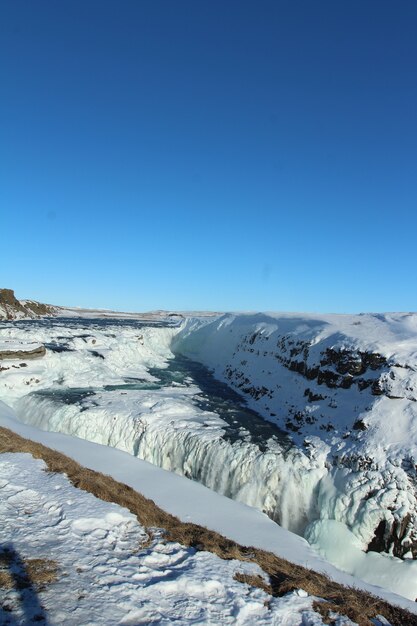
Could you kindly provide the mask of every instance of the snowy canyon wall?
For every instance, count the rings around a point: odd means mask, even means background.
[[[417,314],[379,315],[303,315],[292,314],[226,315],[213,321],[188,320],[181,332],[174,338],[173,349],[212,368],[216,376],[241,393],[252,407],[267,419],[288,430],[302,450],[325,443],[330,447],[327,459],[328,475],[316,488],[316,505],[321,518],[343,522],[356,534],[364,548],[387,552],[400,557],[417,557],[416,519],[417,505]],[[310,540],[320,526],[310,527]]]

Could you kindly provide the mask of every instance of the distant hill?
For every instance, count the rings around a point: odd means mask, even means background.
[[[29,300],[19,300],[15,297],[14,290],[4,288],[0,290],[0,320],[11,320],[37,318],[48,316],[56,316],[58,312],[58,308],[51,305],[39,303],[40,302]]]
[[[163,311],[139,312],[126,312],[103,309],[89,309],[77,307],[69,307],[46,304],[31,300],[18,300],[13,290],[5,288],[0,288],[0,320],[10,320],[33,319],[45,317],[49,317],[104,318],[154,320],[152,319],[180,318],[192,316],[207,317],[218,315],[217,313],[211,312],[181,312]]]

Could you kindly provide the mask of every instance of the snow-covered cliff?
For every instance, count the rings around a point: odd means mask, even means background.
[[[364,545],[377,550],[389,551],[398,556],[417,557],[416,516],[417,446],[417,314],[322,315],[289,314],[225,315],[213,321],[188,320],[174,341],[173,349],[212,368],[218,377],[240,392],[254,408],[266,418],[291,432],[300,447],[316,447],[318,437],[330,447],[327,461],[330,481],[322,481],[316,495],[321,517],[345,522],[359,536]]]

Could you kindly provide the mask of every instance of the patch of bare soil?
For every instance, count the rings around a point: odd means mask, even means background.
[[[43,589],[48,585],[54,582],[57,578],[58,567],[56,562],[49,559],[21,559],[19,555],[14,551],[12,547],[2,546],[0,549],[0,587],[10,589],[14,588],[20,590],[32,587],[39,591]]]

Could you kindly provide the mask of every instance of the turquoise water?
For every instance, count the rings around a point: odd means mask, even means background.
[[[123,384],[109,385],[99,388],[56,388],[32,392],[39,396],[51,398],[56,402],[68,404],[78,404],[81,410],[86,410],[82,403],[83,399],[89,397],[89,404],[94,401],[94,393],[118,390],[147,392],[173,386],[188,387],[195,384],[201,391],[193,397],[193,401],[200,409],[218,414],[227,424],[224,437],[230,441],[243,440],[256,444],[262,450],[267,449],[269,440],[275,442],[285,449],[289,449],[292,445],[289,436],[272,423],[266,421],[254,411],[247,407],[242,397],[223,383],[218,381],[206,367],[182,356],[178,355],[168,361],[167,368],[150,368],[149,373],[155,378],[154,382],[136,378],[125,378]],[[176,320],[156,321],[109,318],[105,319],[63,318],[46,318],[39,320],[21,320],[12,324],[22,326],[30,326],[34,324],[51,328],[60,328],[79,330],[78,338],[86,339],[92,336],[88,331],[125,327],[139,329],[147,327],[170,327],[178,325]],[[47,344],[47,348],[59,352],[71,349],[66,344],[68,336],[57,336],[53,343]]]
[[[142,391],[147,392],[164,388],[197,386],[201,391],[191,398],[196,406],[203,410],[216,413],[226,422],[224,438],[230,441],[244,440],[256,444],[262,451],[267,449],[271,440],[285,449],[291,448],[291,441],[287,434],[273,424],[266,421],[255,412],[247,407],[242,398],[225,384],[216,380],[211,372],[203,365],[181,356],[177,356],[169,361],[166,368],[150,368],[149,373],[157,380],[153,382],[141,379],[125,378],[124,384],[109,385],[99,388],[57,388],[40,390],[32,393],[40,397],[47,397],[59,403],[79,405],[81,411],[87,409],[83,405],[83,400],[89,397],[89,405],[94,402],[94,396],[97,392],[121,390],[126,392],[133,391]]]

